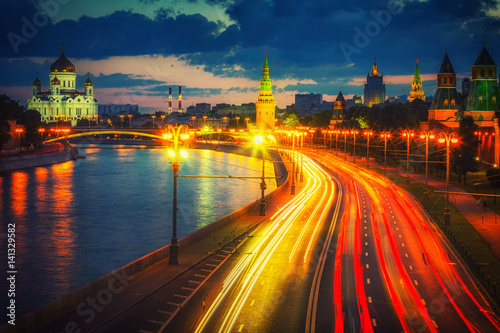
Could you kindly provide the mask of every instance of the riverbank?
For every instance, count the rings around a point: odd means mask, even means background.
[[[64,151],[47,152],[32,154],[16,156],[12,156],[4,157],[0,158],[0,173],[12,171],[22,169],[43,166],[61,163],[66,162],[71,160],[75,160],[79,157],[77,148],[72,148]]]

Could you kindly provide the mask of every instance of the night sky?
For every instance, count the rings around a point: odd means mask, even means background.
[[[24,105],[32,90],[31,85],[38,71],[43,91],[48,90],[49,67],[61,53],[61,42],[65,45],[65,54],[74,64],[78,73],[77,88],[81,90],[88,71],[95,87],[95,95],[99,103],[140,104],[142,113],[168,109],[168,87],[173,86],[175,101],[178,84],[183,86],[183,107],[199,102],[240,104],[257,101],[265,49],[267,50],[274,95],[279,108],[293,103],[295,93],[323,93],[325,100],[331,101],[341,88],[346,97],[363,94],[363,85],[376,57],[379,70],[384,74],[388,96],[409,94],[415,66],[415,58],[419,58],[425,96],[434,95],[436,74],[446,50],[459,77],[470,76],[471,67],[485,44],[496,63],[500,65],[500,1],[460,0],[399,1],[279,0],[127,0],[114,1],[94,0],[1,0],[0,27],[0,91],[18,100]]]

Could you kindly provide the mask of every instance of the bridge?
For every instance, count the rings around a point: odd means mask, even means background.
[[[169,139],[163,137],[164,130],[161,128],[121,128],[117,129],[113,128],[105,128],[95,127],[83,128],[74,127],[70,129],[59,129],[58,133],[62,131],[63,135],[58,136],[42,141],[45,143],[55,142],[72,138],[99,135],[123,135],[147,137],[159,140],[169,141],[173,142],[173,138]],[[202,136],[212,137],[214,134],[218,136],[219,140],[225,137],[230,137],[234,139],[241,139],[249,133],[247,132],[237,132],[233,130],[231,131],[206,130],[201,131],[196,129],[190,128],[188,131],[191,137],[204,137]]]

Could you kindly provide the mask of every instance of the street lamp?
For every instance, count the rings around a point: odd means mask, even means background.
[[[332,140],[332,137],[333,131],[329,130],[328,132],[330,135],[329,149],[331,153]]]
[[[435,137],[431,131],[423,131],[420,136],[421,139],[425,139],[426,149],[425,171],[425,184],[424,195],[427,200],[429,198],[428,185],[428,147],[429,139],[434,139],[434,137]]]
[[[224,123],[224,127],[227,128],[227,123],[228,117],[225,116],[222,118]]]
[[[301,151],[300,149],[301,157],[300,173],[300,177],[299,181],[302,182],[303,182],[303,138],[306,134],[307,136],[307,132],[300,132],[301,144]]]
[[[293,130],[290,134],[289,132],[289,136],[291,136],[292,142],[292,159],[291,157],[292,163],[292,178],[291,191],[291,195],[295,195],[295,137],[296,135],[294,131]]]
[[[356,138],[356,134],[358,134],[358,131],[357,130],[353,130],[352,129],[351,134],[353,134],[354,139],[353,144],[353,162],[355,165],[355,152]]]
[[[251,119],[248,117],[245,118],[246,124],[247,130],[248,128],[248,121]]]
[[[131,124],[132,114],[128,114],[129,122],[129,128],[131,128]]]
[[[120,115],[121,124],[121,128],[123,128],[123,123],[124,115]],[[90,125],[90,120],[89,123]]]
[[[173,227],[171,243],[169,247],[170,251],[169,264],[174,265],[178,265],[178,254],[177,231],[177,174],[180,170],[180,163],[182,163],[182,159],[178,159],[178,154],[182,158],[186,158],[188,154],[184,149],[178,151],[179,138],[185,140],[189,139],[188,127],[185,125],[175,126],[175,127],[169,124],[165,128],[166,132],[162,135],[166,139],[174,139],[174,144],[173,150],[168,150],[168,155],[169,161],[172,165],[173,177],[174,182],[173,187],[173,219],[172,217]]]
[[[409,148],[410,138],[411,138],[415,135],[412,130],[404,130],[402,134],[407,140],[407,167],[406,165],[407,172],[406,183],[408,186],[410,182],[409,173]]]
[[[89,129],[91,126],[91,117],[92,119],[91,115],[87,115],[87,117],[89,124]]]
[[[274,137],[271,135],[271,131],[267,130],[264,134],[259,134],[254,137],[254,141],[257,145],[262,147],[262,175],[260,187],[261,187],[260,215],[261,216],[265,216],[266,203],[264,199],[265,195],[265,191],[267,187],[265,181],[265,159],[266,145],[270,145],[272,141],[275,141]]]
[[[19,145],[18,145],[19,147],[18,154],[21,155],[21,132],[22,134],[24,130],[21,128],[16,128],[15,131],[18,135],[18,141]]]
[[[381,135],[382,138],[384,138],[384,176],[388,175],[387,174],[387,139],[390,138],[391,135],[390,132],[382,132]]]
[[[454,132],[449,133],[441,132],[438,141],[440,143],[446,142],[446,161],[447,165],[446,176],[446,205],[444,213],[444,221],[445,225],[450,225],[449,199],[449,194],[448,190],[449,182],[449,167],[450,157],[449,159],[450,151],[450,143],[457,143],[458,141],[457,134]]]
[[[191,118],[192,122],[192,127],[195,128],[195,124],[196,116],[192,116]]]
[[[160,116],[162,120],[162,127],[164,127],[164,121],[166,116],[164,114]]]
[[[322,132],[324,135],[324,146],[326,150],[326,135],[328,131],[326,130],[322,130]]]
[[[154,115],[150,116],[152,117],[152,126],[154,130],[154,124],[156,116]]]
[[[338,156],[338,134],[342,133],[339,131],[341,130],[335,130],[334,132],[336,136],[336,144],[335,149],[336,147],[336,154],[334,155]]]
[[[239,122],[240,118],[241,117],[237,116],[235,118],[237,122],[237,126],[236,130],[238,131],[239,126]]]
[[[364,135],[367,136],[367,168],[369,168],[369,150],[370,136],[374,135],[373,134],[373,132],[369,130],[368,130],[364,132]]]
[[[348,132],[349,131],[345,130],[342,132],[344,135],[344,152],[345,160],[347,160],[347,152],[346,139]]]

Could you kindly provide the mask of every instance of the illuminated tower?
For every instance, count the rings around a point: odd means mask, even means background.
[[[275,111],[276,103],[273,98],[272,91],[272,85],[271,80],[269,76],[269,68],[267,58],[267,51],[265,51],[265,61],[263,67],[263,73],[258,100],[256,103],[256,125],[257,129],[264,130],[269,129],[274,130],[275,126]]]
[[[431,105],[428,111],[428,121],[438,121],[442,122],[447,121],[456,121],[457,112],[462,107],[456,88],[456,74],[446,52],[439,71],[437,75],[437,88]]]
[[[169,87],[169,107],[168,111],[170,115],[172,112],[172,89],[173,88]]]
[[[376,63],[376,59],[375,58],[373,67],[371,71],[371,76],[369,73],[367,76],[367,82],[364,87],[364,104],[370,107],[376,104],[380,104],[385,102],[386,93],[385,86],[383,82],[383,76],[378,70]]]
[[[465,114],[471,115],[475,121],[492,121],[496,111],[499,111],[499,89],[497,83],[496,65],[484,45],[482,50],[476,61],[472,67],[472,79],[469,94],[467,101],[467,105]]]
[[[412,88],[410,93],[409,102],[413,102],[413,100],[418,99],[425,101],[424,92],[422,89],[422,84],[420,76],[418,61],[418,57],[416,60],[416,65],[415,72],[412,84]]]
[[[346,113],[346,101],[341,91],[340,91],[334,103],[334,108],[331,120],[330,121],[330,125],[334,125],[343,121],[344,118]]]
[[[179,90],[178,103],[178,112],[182,112],[182,91],[181,86],[179,86]]]

